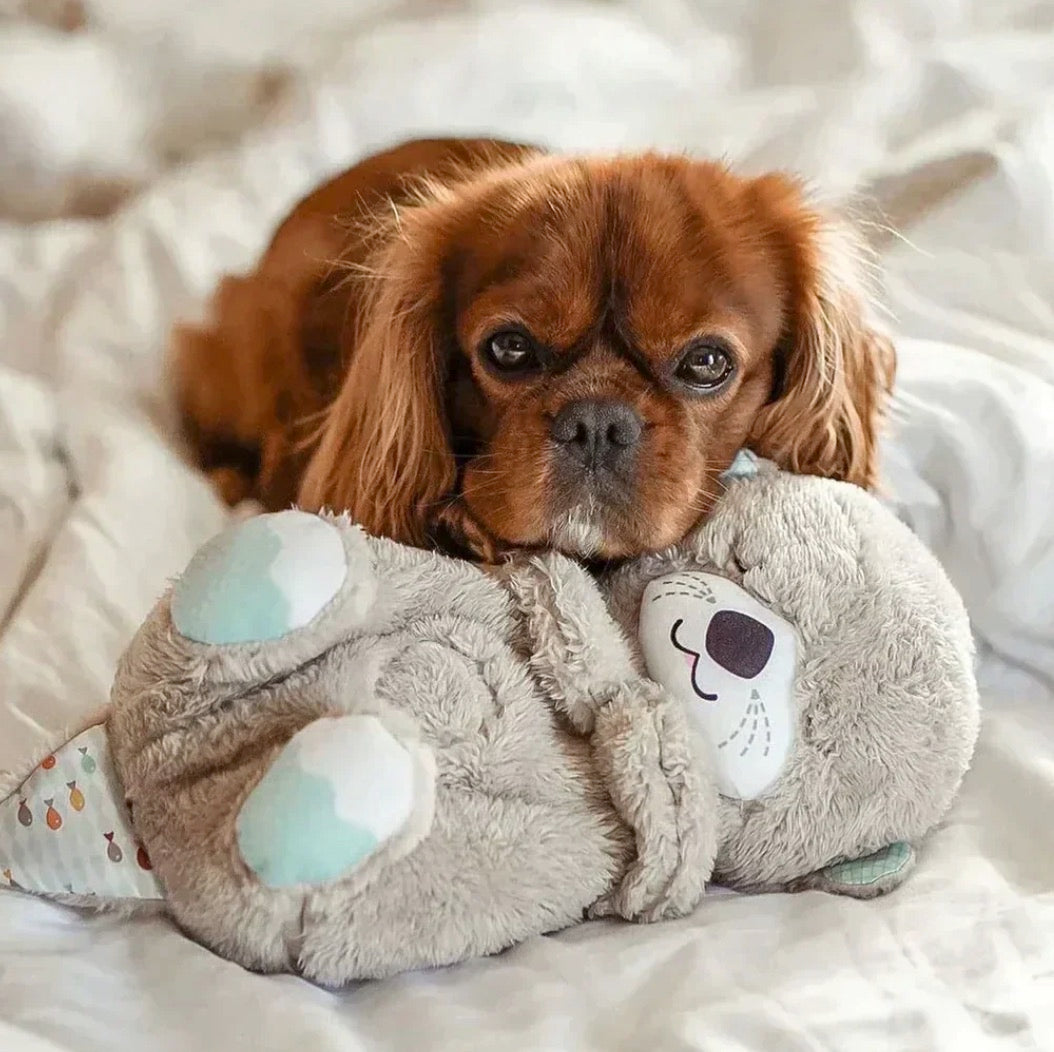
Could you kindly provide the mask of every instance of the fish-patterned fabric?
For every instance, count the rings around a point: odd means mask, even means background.
[[[83,731],[37,765],[17,790],[0,803],[0,885],[37,893],[97,896],[103,899],[159,899],[164,896],[146,853],[134,834],[130,815],[110,759],[105,727],[100,724]]]

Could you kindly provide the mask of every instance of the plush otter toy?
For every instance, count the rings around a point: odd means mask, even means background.
[[[923,545],[871,496],[847,484],[788,474],[741,456],[709,521],[676,547],[634,560],[597,581],[569,559],[547,554],[493,571],[368,536],[345,519],[290,511],[244,521],[206,544],[142,626],[119,665],[107,723],[84,731],[43,761],[0,807],[0,867],[11,884],[78,903],[154,900],[200,942],[252,969],[295,972],[330,985],[493,953],[526,937],[606,914],[649,922],[695,909],[711,882],[739,890],[822,889],[863,896],[889,891],[909,872],[915,843],[946,814],[970,760],[979,724],[971,638],[962,602]]]

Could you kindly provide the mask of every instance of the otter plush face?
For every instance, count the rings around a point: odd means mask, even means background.
[[[797,636],[789,624],[729,579],[714,574],[694,571],[669,574],[650,581],[643,593],[640,618],[640,640],[649,675],[681,699],[711,748],[720,792],[730,798],[752,799],[761,795],[778,779],[792,747],[794,734],[793,694],[797,652]]]

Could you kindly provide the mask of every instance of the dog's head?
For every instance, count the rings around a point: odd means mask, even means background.
[[[892,347],[869,327],[859,259],[847,229],[808,205],[796,183],[778,174],[746,180],[713,163],[646,155],[614,158],[530,157],[452,182],[423,184],[419,203],[390,217],[363,283],[363,301],[345,383],[327,419],[301,493],[304,505],[345,507],[369,530],[415,544],[434,542],[440,532],[484,559],[509,546],[547,546],[585,557],[621,558],[674,543],[705,515],[719,492],[718,477],[744,444],[788,469],[872,484],[876,472],[876,429],[894,369]]]

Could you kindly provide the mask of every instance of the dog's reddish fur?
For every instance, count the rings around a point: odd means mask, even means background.
[[[478,139],[413,142],[368,159],[314,192],[286,218],[254,273],[222,281],[208,326],[178,332],[175,359],[180,403],[199,456],[229,500],[253,495],[267,506],[344,507],[370,531],[413,544],[437,543],[441,536],[485,559],[510,546],[565,546],[554,524],[565,510],[550,460],[549,422],[570,399],[615,398],[633,407],[646,428],[630,500],[607,511],[589,555],[615,558],[666,545],[682,536],[710,508],[720,473],[743,444],[787,467],[872,486],[876,476],[876,432],[894,371],[892,347],[871,328],[851,240],[837,222],[808,205],[795,181],[776,174],[747,180],[714,163],[651,154],[608,158],[556,157],[522,146]],[[659,379],[688,339],[717,334],[735,350],[738,368],[732,383],[711,398],[690,398]],[[514,321],[551,350],[553,367],[537,377],[509,381],[483,367],[477,348],[495,328]]]

